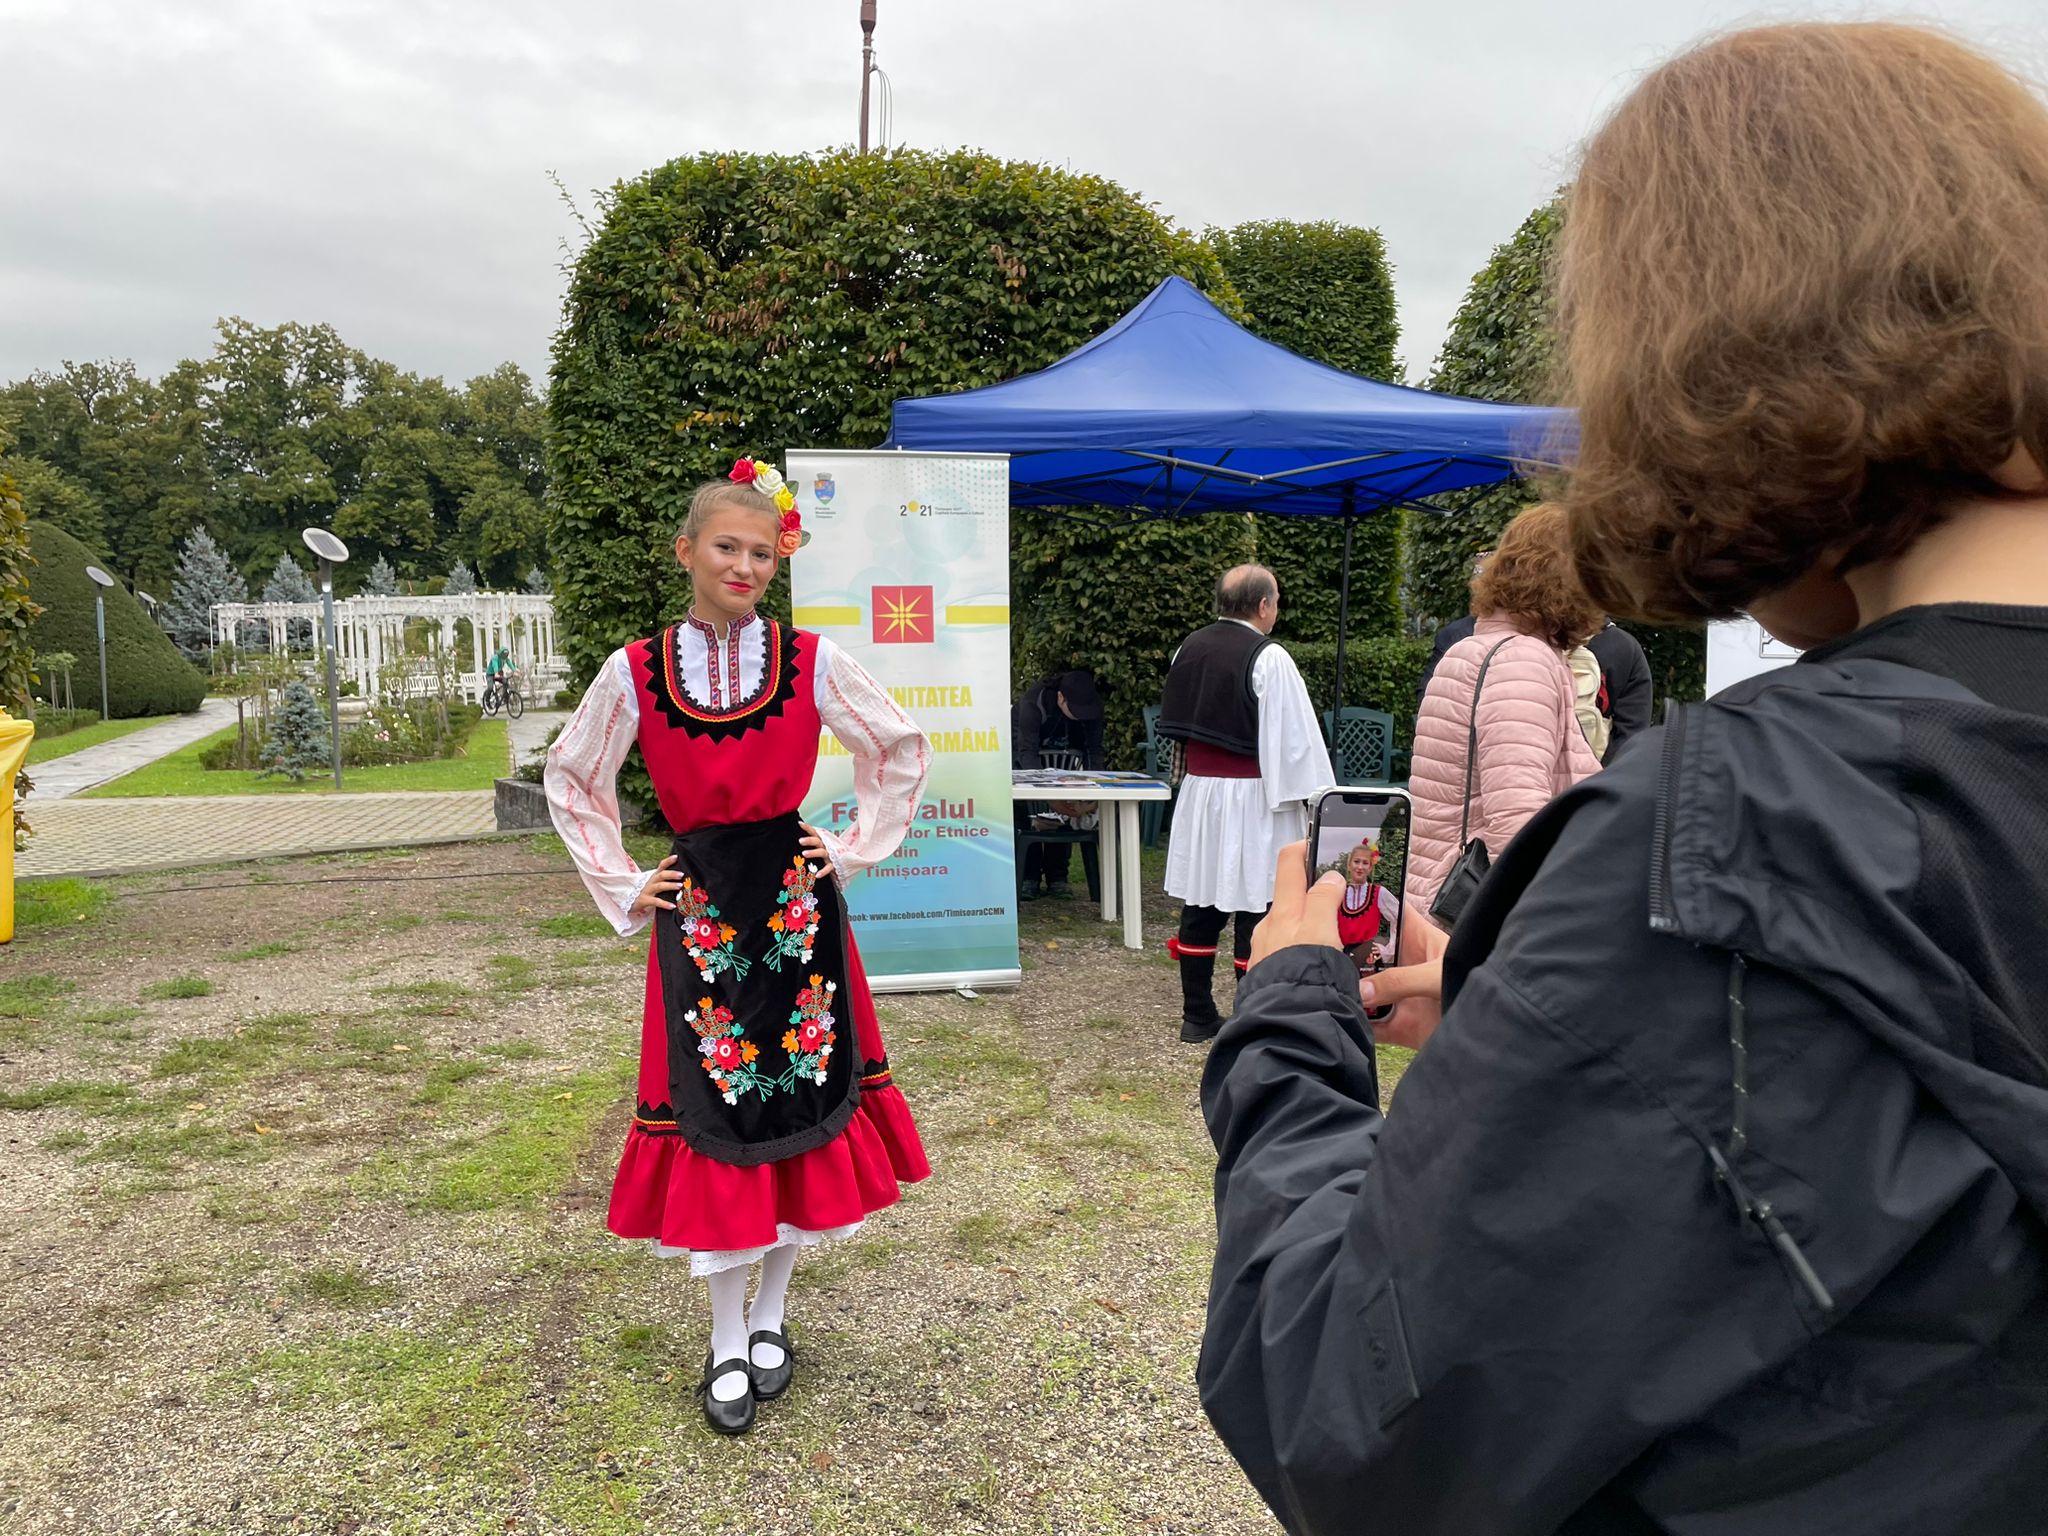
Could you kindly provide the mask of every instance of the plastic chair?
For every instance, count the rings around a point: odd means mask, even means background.
[[[1018,869],[1021,880],[1027,851],[1035,845],[1080,845],[1085,878],[1090,901],[1100,902],[1100,853],[1099,830],[1070,829],[1055,831],[1033,829],[1027,816],[1019,820],[1016,830]],[[1040,764],[1043,768],[1078,772],[1084,769],[1083,755],[1074,749],[1040,749]]]
[[[1164,782],[1168,773],[1170,745],[1157,731],[1162,706],[1145,706],[1142,712],[1145,728],[1144,767],[1147,774]],[[1155,847],[1161,834],[1170,821],[1172,804],[1170,800],[1142,802],[1140,809],[1141,840],[1144,847]]]
[[[1332,760],[1340,782],[1352,785],[1392,785],[1398,782],[1395,776],[1394,722],[1389,714],[1365,708],[1345,707],[1333,724],[1331,712],[1324,712],[1323,724],[1333,743]]]

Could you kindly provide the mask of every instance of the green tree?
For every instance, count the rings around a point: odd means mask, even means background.
[[[196,523],[211,527],[243,574],[260,579],[281,553],[296,552],[303,527],[324,521],[355,546],[360,560],[384,556],[420,579],[462,556],[504,586],[545,557],[543,407],[526,375],[509,363],[455,390],[349,348],[329,326],[290,325],[265,328],[225,319],[211,356],[181,363],[158,381],[140,377],[128,361],[73,363],[0,387],[0,420],[15,437],[18,475],[32,515],[68,529],[101,555],[101,564],[135,584],[164,591],[176,573],[179,543]]]
[[[464,465],[475,449],[463,440],[466,429],[456,396],[438,379],[421,378],[359,353],[351,355],[356,395],[349,408],[348,433],[361,438],[360,475],[351,493],[334,513],[333,530],[358,550],[388,555],[417,573],[439,565],[465,489]]]
[[[1552,374],[1552,258],[1564,210],[1561,197],[1534,210],[1475,277],[1438,358],[1429,388],[1486,399],[1538,404],[1548,399]],[[1414,512],[1408,523],[1410,599],[1415,616],[1432,628],[1464,614],[1469,608],[1468,582],[1472,557],[1492,544],[1516,513],[1539,498],[1541,487],[1517,480],[1457,502],[1464,508],[1455,514]],[[1698,699],[1704,692],[1704,637],[1700,631],[1627,625],[1646,648],[1658,696]]]
[[[1392,274],[1379,231],[1335,224],[1271,221],[1209,231],[1206,237],[1245,305],[1247,327],[1265,339],[1333,367],[1385,381],[1396,378],[1398,330]],[[1257,557],[1275,571],[1284,592],[1277,634],[1284,642],[1320,642],[1336,638],[1342,570],[1343,527],[1337,519],[1261,515],[1256,524]],[[1397,510],[1369,516],[1354,526],[1349,633],[1355,636],[1394,635],[1401,631],[1402,519]]]
[[[42,469],[21,478],[31,517],[63,527],[98,552],[107,566],[133,580],[146,571],[151,580],[168,569],[149,557],[159,552],[152,537],[160,506],[181,478],[174,440],[179,423],[169,420],[163,389],[137,376],[127,362],[65,363],[55,372],[40,372],[0,390],[0,417],[9,421],[24,463],[33,459]]]
[[[460,400],[467,441],[475,445],[465,476],[465,490],[454,528],[464,552],[474,557],[478,573],[493,589],[511,589],[546,553],[546,408],[524,371],[510,363],[469,381]]]
[[[352,498],[359,485],[368,432],[363,413],[349,411],[350,391],[357,382],[356,357],[330,326],[290,324],[265,329],[232,317],[218,323],[219,342],[205,367],[202,397],[207,414],[205,436],[230,554],[246,575],[269,570],[278,556],[296,548],[303,527],[331,524],[333,510]]]
[[[295,679],[286,685],[277,712],[273,715],[260,754],[262,767],[258,777],[284,776],[302,782],[308,770],[318,770],[332,763],[327,717],[309,686]]]
[[[549,542],[562,640],[577,675],[587,679],[611,648],[654,629],[682,606],[684,585],[668,551],[691,489],[744,454],[818,443],[863,447],[881,442],[895,398],[986,385],[1048,364],[1112,324],[1167,275],[1179,273],[1238,309],[1212,253],[1117,186],[1098,178],[978,155],[902,152],[864,156],[706,155],[672,162],[611,190],[600,225],[575,263],[551,370]],[[1157,697],[1158,673],[1131,665],[1129,638],[1165,618],[1110,599],[1132,595],[1128,572],[1161,538],[1203,548],[1207,529],[1179,526],[1104,536],[1105,564],[1093,574],[1102,620],[1061,663],[1094,666],[1122,719],[1110,723],[1127,745],[1141,705]],[[1066,536],[1055,518],[1020,512],[1013,523],[1013,607],[1021,626],[1050,600],[1039,583],[1053,571]],[[1204,593],[1172,595],[1172,607],[1208,603]],[[770,606],[787,603],[785,577],[770,594]]]
[[[198,663],[209,655],[215,642],[211,611],[215,604],[247,602],[247,583],[204,527],[194,527],[185,540],[171,585],[171,596],[165,614],[167,632],[187,658]]]
[[[364,596],[394,596],[398,594],[398,586],[396,574],[389,560],[379,553],[374,559],[364,580],[361,591]]]
[[[319,601],[319,591],[301,564],[290,554],[281,552],[265,581],[261,595],[264,602],[304,604]],[[314,623],[309,619],[286,619],[286,643],[291,649],[310,649],[314,642]]]
[[[30,518],[64,530],[105,560],[108,556],[107,521],[98,497],[60,468],[42,458],[19,454],[10,456],[10,465],[18,492]]]

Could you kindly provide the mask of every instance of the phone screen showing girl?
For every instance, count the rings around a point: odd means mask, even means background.
[[[1345,881],[1338,914],[1339,944],[1363,976],[1397,963],[1402,909],[1401,898],[1409,832],[1409,803],[1405,795],[1388,791],[1332,790],[1319,800],[1313,830],[1314,878],[1334,871]]]

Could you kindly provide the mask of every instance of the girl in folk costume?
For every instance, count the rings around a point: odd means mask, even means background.
[[[1375,879],[1381,856],[1379,847],[1363,842],[1349,852],[1341,868],[1347,885],[1339,905],[1338,924],[1340,947],[1365,970],[1377,970],[1393,950],[1393,936],[1398,932],[1399,900]]]
[[[786,1292],[799,1248],[848,1234],[929,1170],[912,1118],[892,1080],[872,1001],[840,898],[842,882],[897,850],[917,810],[931,758],[928,739],[867,673],[829,641],[758,615],[754,607],[784,558],[805,542],[791,494],[772,467],[743,458],[727,478],[698,488],[675,546],[694,593],[686,621],[611,654],[548,756],[545,782],[553,819],[599,908],[623,936],[652,923],[637,1107],[611,1197],[608,1226],[618,1237],[651,1240],[658,1255],[688,1254],[692,1272],[709,1282],[713,1328],[702,1391],[711,1427],[733,1435],[751,1428],[756,1406],[787,1388],[794,1363],[784,1324]],[[642,871],[624,851],[614,777],[637,742],[676,841],[656,870]],[[816,763],[822,727],[853,753],[857,820],[838,835],[798,820]],[[749,1269],[760,1264],[752,1310],[745,1305]]]

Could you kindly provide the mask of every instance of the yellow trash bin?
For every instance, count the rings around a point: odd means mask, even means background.
[[[5,709],[0,709],[0,943],[11,942],[14,929],[14,814],[16,777],[25,759],[35,728],[32,721],[14,719]]]

